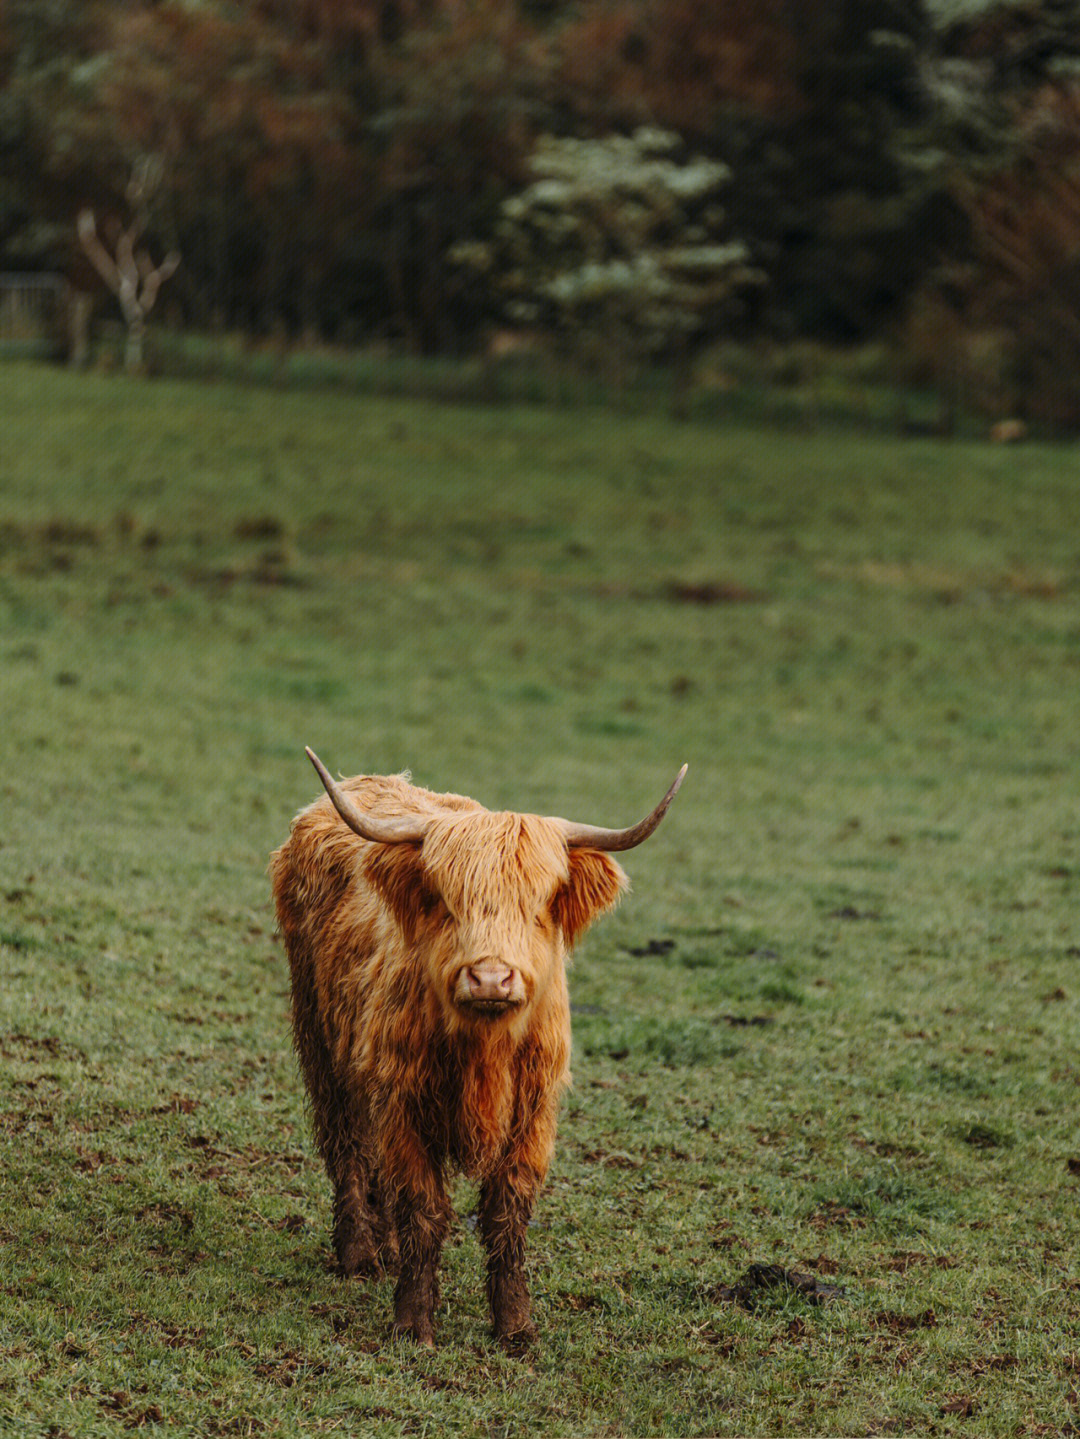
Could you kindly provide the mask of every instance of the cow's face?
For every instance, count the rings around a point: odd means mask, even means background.
[[[367,871],[396,912],[450,1027],[518,1024],[554,984],[562,985],[565,954],[592,919],[615,903],[627,883],[623,871],[608,855],[585,849],[568,850],[557,823],[532,816],[472,812],[432,823],[421,846],[386,846],[381,862]],[[379,867],[395,881],[380,883]]]

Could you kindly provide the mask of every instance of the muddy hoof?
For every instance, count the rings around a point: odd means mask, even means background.
[[[346,1278],[357,1278],[363,1280],[377,1280],[383,1276],[383,1268],[378,1256],[369,1249],[361,1245],[352,1243],[338,1246],[336,1252],[340,1274]]]
[[[400,1323],[396,1321],[391,1326],[391,1336],[395,1339],[406,1339],[422,1347],[433,1348],[435,1343],[433,1329],[418,1324]]]
[[[510,1332],[503,1333],[495,1332],[496,1341],[506,1354],[511,1357],[518,1358],[523,1357],[535,1342],[537,1335],[535,1327],[531,1322]]]

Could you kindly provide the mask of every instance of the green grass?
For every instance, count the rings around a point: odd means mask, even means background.
[[[229,1434],[695,1435],[1068,1434],[1080,1423],[1078,1092],[1080,540],[1073,450],[692,426],[581,410],[451,408],[411,401],[83,376],[15,363],[0,368],[0,814],[0,1430],[28,1435]],[[274,940],[265,860],[317,789],[303,744],[343,771],[412,769],[417,781],[509,807],[625,824],[651,807],[684,759],[690,775],[659,835],[626,860],[635,892],[585,940],[574,966],[575,1085],[529,1243],[540,1341],[525,1363],[504,1357],[489,1340],[470,1185],[459,1186],[434,1354],[389,1341],[390,1288],[342,1283],[329,1269],[327,1184],[313,1155],[288,1035],[286,965]],[[823,1306],[775,1288],[746,1310],[721,1297],[754,1260],[815,1271],[846,1292]]]
[[[682,362],[644,365],[614,348],[602,364],[555,354],[545,347],[505,355],[477,354],[470,357],[418,356],[313,344],[290,348],[276,341],[255,342],[240,334],[205,335],[159,327],[150,334],[150,363],[155,375],[238,386],[269,386],[284,392],[496,406],[604,407],[617,412],[802,431],[839,424],[866,432],[940,434],[943,423],[963,432],[986,433],[987,417],[969,405],[947,404],[936,390],[910,383],[898,355],[879,343],[838,349],[803,341],[757,348],[736,342],[722,343]],[[90,363],[99,370],[116,371],[125,345],[125,327],[104,318],[96,328]]]

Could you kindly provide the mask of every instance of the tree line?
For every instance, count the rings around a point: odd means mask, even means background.
[[[184,257],[167,290],[170,309],[187,325],[455,353],[474,349],[515,323],[549,331],[567,346],[646,332],[625,313],[635,276],[675,299],[665,313],[683,316],[666,339],[661,310],[649,345],[695,347],[728,335],[847,343],[885,334],[898,339],[913,374],[972,386],[989,409],[1024,409],[1036,417],[1078,424],[1080,416],[1080,247],[1080,2],[986,5],[974,0],[724,0],[89,0],[9,0],[0,11],[0,268],[61,270],[82,288],[99,282],[79,242],[75,217],[92,210],[103,244],[131,221],[125,198],[137,168],[151,161],[160,179],[146,213],[146,243]],[[671,202],[683,183],[596,188],[543,176],[537,159],[565,141],[599,142],[659,133],[667,165],[723,167],[724,183],[689,207]],[[739,254],[739,283],[704,263]],[[578,275],[573,326],[550,297],[569,294]],[[558,211],[572,189],[572,214]]]

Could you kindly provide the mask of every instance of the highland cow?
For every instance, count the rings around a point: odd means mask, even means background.
[[[294,1041],[311,1101],[316,1142],[334,1189],[333,1245],[343,1274],[373,1276],[398,1269],[393,1332],[432,1345],[440,1253],[452,1217],[445,1177],[454,1168],[480,1181],[478,1230],[487,1254],[487,1287],[496,1336],[509,1350],[522,1346],[533,1333],[524,1263],[526,1228],[553,1153],[559,1097],[569,1080],[570,1028],[565,956],[592,920],[615,903],[628,881],[608,852],[633,848],[659,825],[687,768],[648,818],[621,832],[526,814],[489,812],[472,799],[415,788],[402,777],[362,776],[336,783],[309,749],[328,795],[301,812],[271,864],[277,913],[291,967]]]

